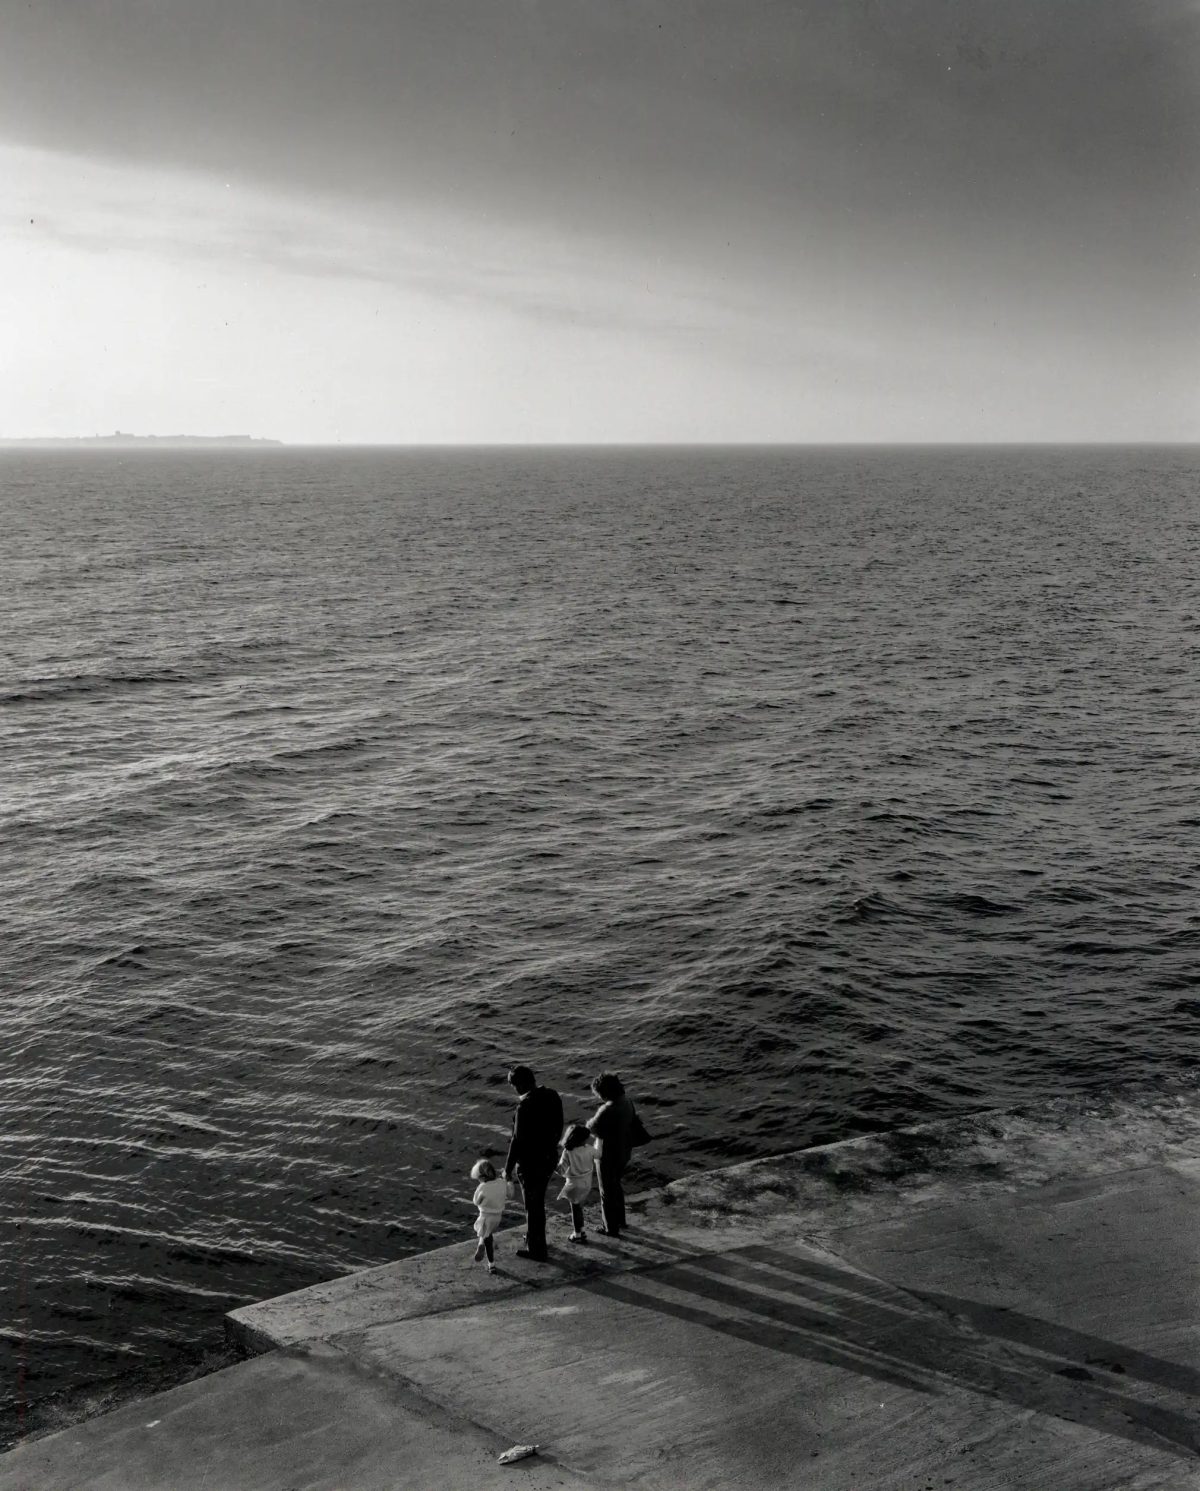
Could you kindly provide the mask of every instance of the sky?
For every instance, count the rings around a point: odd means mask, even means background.
[[[253,434],[293,442],[792,441],[1200,440],[1200,0],[0,0],[0,436],[136,433]]]

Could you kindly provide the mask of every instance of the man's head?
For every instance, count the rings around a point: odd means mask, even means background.
[[[519,1096],[533,1090],[536,1085],[535,1073],[525,1065],[518,1065],[510,1069],[507,1076],[507,1080],[513,1087]]]

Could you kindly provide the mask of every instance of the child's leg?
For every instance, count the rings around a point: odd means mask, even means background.
[[[583,1233],[585,1229],[584,1209],[582,1204],[570,1203],[571,1214],[573,1229],[574,1233],[579,1234]]]
[[[492,1236],[489,1234],[483,1241],[483,1246],[487,1262],[491,1265],[494,1261],[494,1248]]]

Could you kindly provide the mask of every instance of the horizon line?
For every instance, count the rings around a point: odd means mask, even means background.
[[[127,451],[141,444],[185,448],[203,446],[243,450],[252,445],[261,453],[284,450],[508,450],[589,449],[595,450],[706,449],[847,449],[1141,448],[1188,448],[1200,445],[1200,435],[1189,439],[1054,439],[914,440],[892,439],[841,440],[623,440],[341,441],[335,440],[291,441],[259,436],[157,435],[131,436],[123,443],[111,436],[0,436],[0,449],[80,445],[95,449]]]

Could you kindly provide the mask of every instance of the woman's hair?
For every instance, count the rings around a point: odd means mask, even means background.
[[[578,1121],[573,1121],[567,1128],[561,1147],[565,1150],[572,1150],[590,1141],[592,1136],[584,1124]]]
[[[477,1161],[470,1171],[470,1178],[477,1181],[490,1181],[496,1178],[497,1173],[495,1167],[489,1159],[484,1158]]]
[[[621,1096],[624,1092],[624,1088],[619,1076],[611,1072],[602,1072],[591,1082],[591,1090],[597,1096],[606,1101],[611,1101]]]

